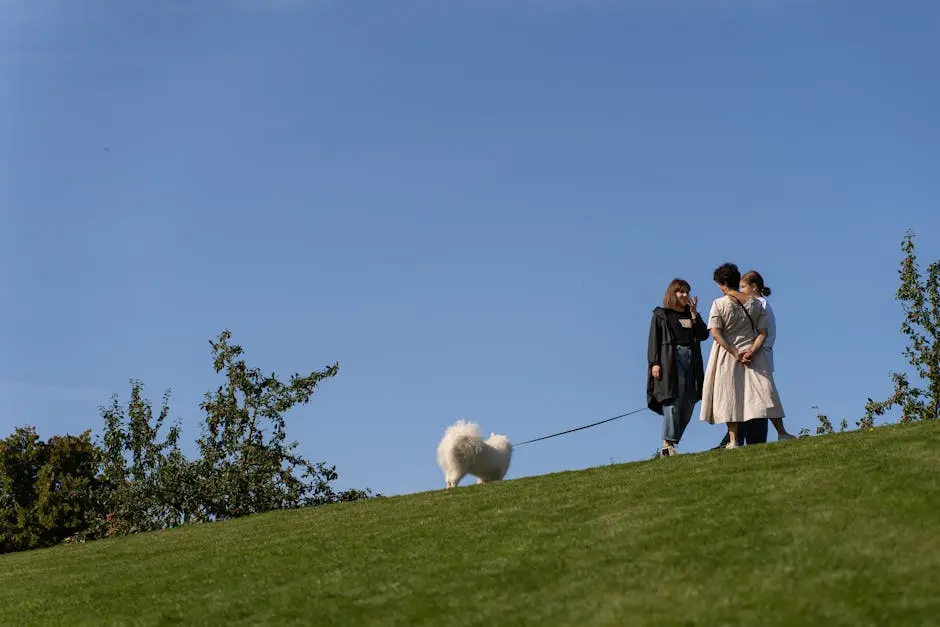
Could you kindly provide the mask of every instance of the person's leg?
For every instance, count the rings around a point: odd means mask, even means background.
[[[766,443],[768,430],[768,419],[763,418],[747,420],[742,428],[743,442],[749,445]]]
[[[677,384],[677,397],[668,405],[663,405],[663,455],[675,455],[675,447],[679,442],[691,419],[694,406],[694,380],[692,374],[691,349],[687,347],[676,347],[675,365]]]
[[[676,351],[676,364],[678,395],[675,403],[677,435],[676,444],[680,441],[682,436],[690,421],[694,410],[695,400],[695,385],[692,371],[691,354],[690,348],[679,346]]]
[[[728,448],[736,448],[742,445],[741,434],[742,430],[741,427],[742,423],[730,422],[727,424],[729,440]]]
[[[663,405],[662,430],[662,437],[663,443],[662,447],[664,456],[673,454],[674,446],[680,439],[682,429],[680,426],[679,412],[675,402],[668,405]]]
[[[784,440],[795,439],[796,436],[794,436],[786,431],[783,424],[783,418],[773,418],[769,420],[773,423],[779,440]]]
[[[719,444],[715,449],[718,449],[725,448],[730,441],[730,434],[727,430],[723,438]]]

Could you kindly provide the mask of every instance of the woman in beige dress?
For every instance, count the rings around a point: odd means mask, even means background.
[[[767,338],[768,322],[765,310],[761,302],[738,291],[741,276],[736,264],[726,263],[715,270],[713,277],[723,295],[713,302],[708,321],[708,327],[714,340],[705,373],[700,420],[714,424],[727,424],[729,436],[728,449],[741,446],[740,427],[746,421],[759,418],[782,418],[784,413],[765,352],[760,349]]]

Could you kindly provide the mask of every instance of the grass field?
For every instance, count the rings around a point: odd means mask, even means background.
[[[256,516],[234,521],[0,557],[0,623],[7,625],[430,625],[541,625],[938,625],[940,614],[940,422],[808,438],[785,443],[661,459],[392,498]]]

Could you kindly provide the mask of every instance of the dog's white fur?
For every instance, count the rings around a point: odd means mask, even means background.
[[[503,479],[509,467],[512,454],[512,446],[507,436],[491,433],[487,440],[482,440],[478,424],[461,419],[446,429],[437,451],[438,462],[444,473],[447,488],[454,488],[468,474],[477,477],[477,483],[484,483]]]

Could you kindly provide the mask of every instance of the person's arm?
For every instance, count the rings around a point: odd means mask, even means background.
[[[776,338],[776,326],[775,315],[769,301],[765,302],[765,309],[767,320],[767,338],[763,346],[767,349],[772,349]]]
[[[704,320],[702,318],[697,312],[694,312],[693,317],[693,333],[696,340],[700,342],[705,341],[709,335],[709,331]]]
[[[723,330],[724,322],[721,316],[719,300],[713,302],[709,317],[708,327],[714,341],[720,346],[730,353],[735,359],[740,360],[739,354],[736,348],[731,345],[725,338],[723,334]]]
[[[648,343],[648,364],[653,377],[659,379],[661,375],[661,358],[662,332],[658,322],[656,313],[654,312],[651,319]]]
[[[724,337],[721,329],[717,327],[711,327],[711,335],[714,341],[727,351],[733,355],[735,359],[739,359],[739,354],[736,348],[733,347]]]
[[[767,329],[760,329],[757,336],[748,352],[753,353],[758,351],[765,342],[767,337]]]
[[[761,303],[757,326],[758,334],[750,347],[742,353],[742,361],[746,364],[750,362],[754,353],[756,353],[761,347],[765,345],[768,337],[768,317]]]

